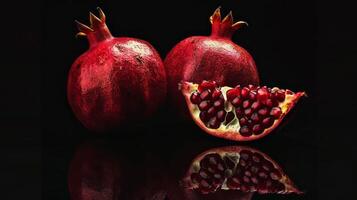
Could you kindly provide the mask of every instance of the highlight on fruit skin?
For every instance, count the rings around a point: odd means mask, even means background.
[[[207,133],[214,136],[226,139],[238,141],[247,141],[260,139],[273,131],[280,123],[287,113],[291,110],[301,97],[305,95],[304,91],[295,93],[287,89],[280,89],[276,87],[270,88],[266,86],[256,86],[250,85],[246,87],[237,86],[233,88],[225,86],[219,87],[215,81],[204,81],[200,84],[182,81],[178,86],[184,96],[189,111],[193,119],[198,126]]]
[[[194,158],[181,183],[183,187],[194,190],[203,194],[211,194],[223,190],[235,190],[247,193],[254,193],[265,194],[269,193],[286,194],[292,193],[299,194],[303,194],[294,184],[289,177],[285,174],[283,170],[276,162],[263,152],[249,147],[241,146],[227,146],[229,147],[224,147],[207,150]]]

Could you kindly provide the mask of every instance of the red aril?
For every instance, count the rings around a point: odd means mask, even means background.
[[[186,111],[182,105],[183,99],[177,90],[177,86],[180,81],[200,82],[204,80],[215,80],[219,85],[233,86],[238,85],[247,86],[248,84],[259,85],[259,78],[255,63],[251,55],[243,48],[232,42],[231,38],[234,32],[246,24],[246,22],[240,21],[234,23],[231,11],[222,21],[219,7],[210,18],[212,28],[210,36],[195,36],[189,37],[178,43],[167,55],[164,62],[168,78],[168,97],[174,108],[179,109],[180,113]]]
[[[276,87],[270,88],[250,85],[246,87],[237,86],[233,88],[225,86],[220,88],[214,81],[203,81],[200,85],[188,82],[182,82],[179,87],[186,100],[186,103],[193,119],[199,127],[208,133],[214,136],[237,141],[244,141],[255,140],[264,137],[276,128],[280,123],[284,117],[294,106],[297,102],[306,93],[302,92],[295,93],[289,90],[280,89]],[[212,98],[215,93],[223,94],[218,97]],[[204,94],[205,99],[200,98]]]
[[[247,193],[257,192],[262,194],[267,193],[277,193],[281,194],[294,193],[300,194],[302,193],[293,183],[278,164],[265,154],[257,150],[248,147],[238,146],[233,146],[229,147],[225,147],[208,150],[196,157],[192,162],[183,180],[183,186],[189,189],[193,189],[204,194],[219,192],[221,190],[238,190]]]
[[[69,103],[75,115],[83,124],[87,128],[94,131],[106,131],[114,129],[129,122],[135,122],[144,119],[153,114],[164,100],[166,93],[166,77],[164,67],[161,58],[154,48],[148,43],[139,39],[124,37],[116,38],[112,36],[105,22],[105,14],[98,8],[100,19],[90,13],[90,27],[78,22],[77,23],[79,31],[78,35],[86,36],[89,42],[90,48],[74,62],[69,73],[67,89],[67,94]]]

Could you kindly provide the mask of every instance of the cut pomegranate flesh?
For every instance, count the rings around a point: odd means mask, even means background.
[[[274,193],[284,194],[289,193],[295,193],[300,194],[302,193],[284,173],[282,169],[269,157],[265,154],[257,150],[248,147],[236,146],[226,147],[209,150],[201,154],[194,159],[183,181],[183,186],[189,189],[193,189],[203,194],[212,193],[221,190],[239,190],[243,192]]]
[[[278,126],[285,115],[289,112],[299,99],[306,93],[302,92],[293,93],[289,90],[280,89],[276,87],[272,88],[249,85],[248,87],[240,87],[239,85],[234,88],[228,87],[220,87],[213,81],[203,81],[200,85],[188,82],[182,82],[179,87],[185,97],[190,113],[194,120],[203,130],[212,135],[223,138],[232,140],[241,141],[256,140],[268,134]]]

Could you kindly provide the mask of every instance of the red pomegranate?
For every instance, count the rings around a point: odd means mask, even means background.
[[[237,141],[247,141],[260,139],[273,131],[281,122],[286,115],[295,105],[301,97],[305,95],[304,91],[295,93],[287,89],[282,89],[275,87],[272,88],[249,85],[246,87],[237,86],[233,88],[225,86],[220,88],[215,81],[204,81],[200,84],[196,84],[188,82],[181,82],[180,89],[185,98],[188,109],[193,119],[198,126],[207,133],[214,136]]]
[[[255,63],[251,55],[244,49],[230,40],[234,32],[247,23],[240,21],[233,23],[232,11],[222,21],[219,7],[210,18],[212,26],[212,31],[210,36],[195,36],[187,38],[177,44],[168,54],[164,62],[168,79],[168,93],[170,102],[174,105],[173,107],[178,108],[182,110],[186,110],[183,106],[183,98],[179,98],[178,84],[181,80],[193,82],[200,82],[204,80],[212,80],[221,85],[234,86],[239,84],[243,86],[250,84],[259,85],[259,78]]]
[[[164,100],[166,96],[166,76],[162,60],[156,50],[148,43],[139,39],[124,37],[116,38],[112,36],[105,23],[105,16],[101,9],[98,8],[100,19],[90,12],[90,20],[91,26],[89,27],[79,22],[77,24],[79,31],[78,35],[82,36],[86,36],[89,42],[90,48],[75,61],[72,66],[69,73],[67,90],[69,103],[75,115],[83,124],[87,128],[94,131],[105,131],[114,129],[126,123],[141,120],[153,114]]]

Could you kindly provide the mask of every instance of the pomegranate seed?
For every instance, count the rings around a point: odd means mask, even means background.
[[[260,108],[261,104],[259,101],[255,101],[257,102],[253,102],[253,104],[251,106],[252,110],[254,111]]]
[[[282,112],[280,108],[278,107],[273,107],[270,113],[270,115],[274,117],[276,119],[277,119],[281,116]]]
[[[203,188],[207,188],[210,187],[210,183],[209,185],[208,180],[202,179],[200,182],[200,186],[205,187]]]
[[[263,131],[263,129],[262,129],[260,124],[257,124],[253,126],[253,133],[256,135],[261,134]]]
[[[243,176],[243,181],[246,183],[250,183],[250,178],[247,176]]]
[[[220,90],[214,90],[212,94],[212,99],[215,100],[219,99],[221,97],[222,93]]]
[[[248,160],[251,156],[251,152],[246,150],[242,150],[240,153],[241,158],[245,160]]]
[[[248,88],[251,90],[257,89],[256,88],[254,85],[250,84],[249,83]]]
[[[256,92],[254,91],[250,91],[249,95],[249,99],[253,101],[257,100],[256,99]]]
[[[224,100],[222,99],[218,99],[220,100],[215,101],[213,105],[214,107],[218,109],[222,109],[224,106]]]
[[[258,178],[254,176],[252,177],[251,178],[251,182],[255,183],[253,184],[258,184],[259,182]]]
[[[250,169],[252,173],[256,174],[259,170],[259,168],[255,166],[252,166]]]
[[[209,90],[213,91],[217,86],[216,82],[214,81],[201,81],[203,82],[199,85],[198,90],[201,92],[205,90]]]
[[[281,178],[281,174],[275,169],[271,172],[270,173],[270,178],[273,180],[279,180]]]
[[[216,118],[218,117],[214,117],[210,119],[208,123],[209,127],[210,128],[215,129],[219,128],[220,124],[220,121]]]
[[[216,115],[218,120],[221,122],[223,122],[225,119],[226,115],[226,111],[225,110],[222,110],[218,111]]]
[[[248,97],[249,92],[250,90],[246,87],[245,87],[241,90],[241,94],[242,98],[244,98]]]
[[[259,177],[264,179],[268,178],[268,174],[266,172],[262,171],[261,170],[258,174]]]
[[[200,97],[198,93],[199,92],[195,92],[191,94],[190,101],[194,104],[199,104],[201,101]]]
[[[201,178],[206,179],[210,178],[211,175],[209,171],[208,173],[208,171],[204,169],[200,169],[199,174]]]
[[[240,117],[239,122],[240,126],[243,126],[248,124],[248,119],[245,117],[241,118]]]
[[[252,133],[248,126],[242,126],[239,131],[241,135],[247,137],[252,135]]]
[[[264,116],[268,115],[269,111],[266,107],[261,109],[258,111],[258,113],[259,115]]]
[[[206,90],[204,91],[200,94],[200,98],[203,100],[209,100],[211,98],[211,94],[210,90]]]
[[[236,116],[239,118],[243,117],[244,113],[242,108],[241,107],[237,107],[235,110],[236,112]]]
[[[259,122],[260,122],[260,118],[258,114],[259,113],[253,113],[251,117],[251,120],[256,123]]]
[[[248,186],[244,185],[241,185],[240,190],[241,192],[245,193],[249,192],[249,190]]]
[[[199,105],[199,106],[200,111],[207,111],[208,110],[210,106],[210,102],[208,101],[202,101]]]
[[[231,101],[233,102],[231,102],[234,107],[238,107],[242,102],[240,97],[236,97]]]
[[[258,100],[263,102],[267,100],[269,94],[269,90],[268,92],[267,88],[263,87],[259,89],[258,88],[257,94],[257,98]]]
[[[276,99],[280,102],[283,102],[285,99],[285,92],[284,92],[280,90],[276,92],[275,95]]]
[[[266,117],[268,118],[264,118],[262,122],[262,125],[266,128],[267,128],[273,125],[274,121],[271,117]]]
[[[251,177],[252,175],[250,171],[245,171],[244,174],[246,176]]]
[[[240,92],[241,92],[240,88],[233,88],[235,89],[231,89],[226,92],[227,99],[228,101],[232,101],[235,97],[239,97],[240,96]]]
[[[263,103],[269,108],[273,107],[273,103],[272,99],[268,99]]]
[[[244,114],[248,117],[250,117],[251,116],[253,112],[251,108],[248,108],[244,110]]]
[[[216,115],[216,109],[213,107],[212,107],[208,109],[207,113],[208,117],[214,117],[212,116]]]
[[[205,111],[201,112],[200,112],[199,116],[201,120],[201,121],[206,122],[208,122],[209,118],[207,112]]]
[[[227,112],[225,124],[227,124],[231,122],[234,118],[234,113],[233,112],[229,112],[228,114]]]
[[[262,163],[262,168],[267,171],[271,171],[273,168],[274,170],[274,168],[273,164],[269,161],[264,159],[263,163],[262,161],[263,165]]]
[[[252,160],[257,163],[259,163],[265,159],[259,154],[258,153],[254,153],[252,157]]]
[[[246,101],[243,101],[242,107],[245,108],[251,107],[250,106],[250,101],[248,100],[244,100]]]

